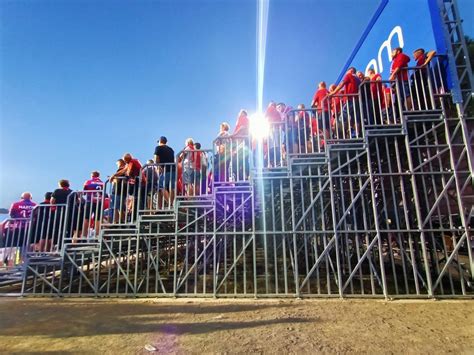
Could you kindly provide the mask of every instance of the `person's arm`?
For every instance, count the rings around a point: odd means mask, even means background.
[[[317,105],[316,106],[317,102],[317,95],[318,91],[315,92],[317,93],[315,93],[311,102],[311,106],[310,104],[311,107],[316,107]]]
[[[154,160],[156,164],[160,164],[160,160],[159,156],[155,154],[154,156]]]
[[[425,62],[422,65],[422,67],[424,67],[428,65],[429,63],[433,58],[436,54],[436,51],[432,50],[433,51],[428,52],[426,56]]]
[[[331,96],[336,94],[341,90],[344,85],[344,82],[341,82],[333,91],[329,92],[328,96]]]
[[[400,67],[397,67],[392,73],[390,76],[389,80],[391,80],[389,81],[395,80],[397,74],[400,70]]]

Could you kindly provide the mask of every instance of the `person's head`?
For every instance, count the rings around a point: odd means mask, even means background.
[[[242,109],[241,109],[239,113],[239,116],[247,116],[248,115],[246,110]]]
[[[123,159],[125,163],[129,163],[132,159],[132,155],[130,153],[126,153],[125,155],[124,153]]]
[[[281,102],[277,104],[277,110],[280,112],[284,112],[286,107],[287,106],[283,103]]]
[[[334,91],[336,89],[337,85],[333,83],[333,84],[330,85],[329,89],[330,91]]]
[[[23,192],[21,195],[21,199],[26,200],[31,200],[32,198],[32,196],[30,192]]]
[[[373,77],[375,74],[375,70],[373,68],[369,68],[367,71],[367,73],[369,77]]]
[[[116,162],[116,163],[119,168],[124,166],[126,164],[124,160],[122,159],[118,159]]]
[[[44,196],[44,200],[47,201],[51,200],[52,196],[52,192],[46,192]]]
[[[413,52],[413,56],[415,60],[416,60],[425,53],[425,50],[423,48],[419,48],[417,49]]]
[[[187,138],[185,142],[185,145],[188,146],[194,146],[194,142],[192,138]]]
[[[147,160],[147,164],[150,165],[154,164],[154,161],[152,159],[148,159],[150,160]]]
[[[100,173],[98,171],[95,171],[91,172],[91,177],[94,178],[98,178],[100,177]]]
[[[323,81],[321,81],[318,86],[319,89],[326,89],[326,83]]]
[[[305,108],[305,105],[303,104],[298,104],[297,109],[302,110],[306,109]]]
[[[201,144],[197,142],[194,144],[194,145],[197,150],[201,150]]]
[[[276,103],[274,101],[270,101],[268,107],[271,108],[269,107],[276,108]]]
[[[69,181],[65,179],[61,179],[60,181],[59,179],[58,185],[62,188],[69,188],[70,186]]]
[[[355,67],[352,67],[348,68],[347,74],[348,73],[349,73],[353,75],[355,75],[357,71]]]
[[[228,132],[230,130],[230,126],[227,122],[223,122],[222,124],[221,122],[220,128],[221,132]]]
[[[401,47],[397,47],[393,49],[392,52],[392,58],[393,58],[398,55],[398,54],[403,52],[402,48]]]
[[[167,138],[165,136],[161,136],[158,142],[160,145],[166,145],[167,143]]]
[[[358,72],[356,74],[358,78],[362,81],[365,79],[365,75],[360,71],[356,71]]]

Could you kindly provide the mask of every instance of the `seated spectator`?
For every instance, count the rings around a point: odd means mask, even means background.
[[[161,136],[158,142],[159,145],[155,148],[154,159],[155,157],[155,162],[158,166],[160,176],[159,179],[159,184],[158,207],[163,209],[163,199],[169,208],[173,207],[176,187],[176,173],[175,154],[173,149],[167,145],[167,139],[165,136]]]

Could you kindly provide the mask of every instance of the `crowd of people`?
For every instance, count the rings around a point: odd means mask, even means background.
[[[117,171],[107,179],[111,188],[105,193],[106,182],[102,180],[98,171],[93,171],[82,187],[81,191],[72,192],[68,179],[59,180],[58,188],[45,194],[44,199],[39,205],[37,215],[32,215],[36,205],[29,192],[23,192],[20,201],[13,203],[10,209],[10,218],[19,220],[13,224],[2,226],[2,241],[4,245],[6,232],[12,234],[12,245],[24,245],[23,229],[27,219],[37,223],[42,220],[58,220],[58,212],[65,213],[59,208],[50,208],[47,216],[41,206],[69,206],[72,211],[66,219],[68,235],[73,241],[98,235],[101,223],[124,223],[137,218],[138,211],[173,209],[176,196],[192,197],[210,194],[214,184],[249,180],[250,173],[250,159],[255,157],[256,142],[249,139],[250,119],[246,110],[240,110],[233,133],[228,122],[222,122],[212,151],[201,150],[201,145],[192,138],[186,139],[184,148],[177,154],[168,144],[167,137],[160,137],[152,158],[144,165],[129,152],[116,161]],[[324,81],[320,82],[308,109],[301,103],[295,109],[282,103],[270,102],[264,115],[270,129],[263,141],[263,165],[267,167],[282,166],[290,153],[309,153],[323,148],[327,140],[342,137],[356,137],[361,128],[362,119],[365,125],[377,124],[397,114],[391,108],[397,102],[409,108],[421,109],[426,108],[426,100],[415,99],[413,94],[426,89],[429,74],[422,70],[415,72],[410,76],[407,69],[410,59],[401,48],[395,48],[392,53],[392,62],[389,79],[385,81],[371,68],[365,74],[352,67],[348,69],[340,83],[327,86]],[[426,68],[436,53],[432,51],[427,53],[421,47],[412,53],[417,68]],[[35,246],[41,250],[48,249],[48,245],[57,233],[42,233]],[[48,222],[47,230],[60,229],[59,222]],[[360,108],[359,94],[363,103]]]

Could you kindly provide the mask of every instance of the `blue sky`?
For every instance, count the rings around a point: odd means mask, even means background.
[[[176,152],[183,148],[186,137],[192,137],[209,148],[221,121],[227,121],[234,125],[238,111],[243,108],[253,111],[256,105],[256,0],[124,1],[83,0],[15,1],[2,0],[0,7],[0,207],[7,207],[25,190],[32,191],[35,200],[40,201],[45,192],[54,190],[58,179],[70,178],[73,189],[80,189],[92,170],[99,170],[104,177],[114,172],[116,158],[129,151],[143,162],[152,157],[157,137],[165,135]],[[378,0],[339,1],[333,0],[270,0],[264,95],[264,102],[271,100],[282,101],[294,106],[301,102],[309,104],[316,85],[321,80],[333,83],[378,4]],[[473,4],[469,0],[461,0],[460,5],[465,20],[465,33],[474,34]],[[402,4],[409,5],[409,0],[399,0]]]

